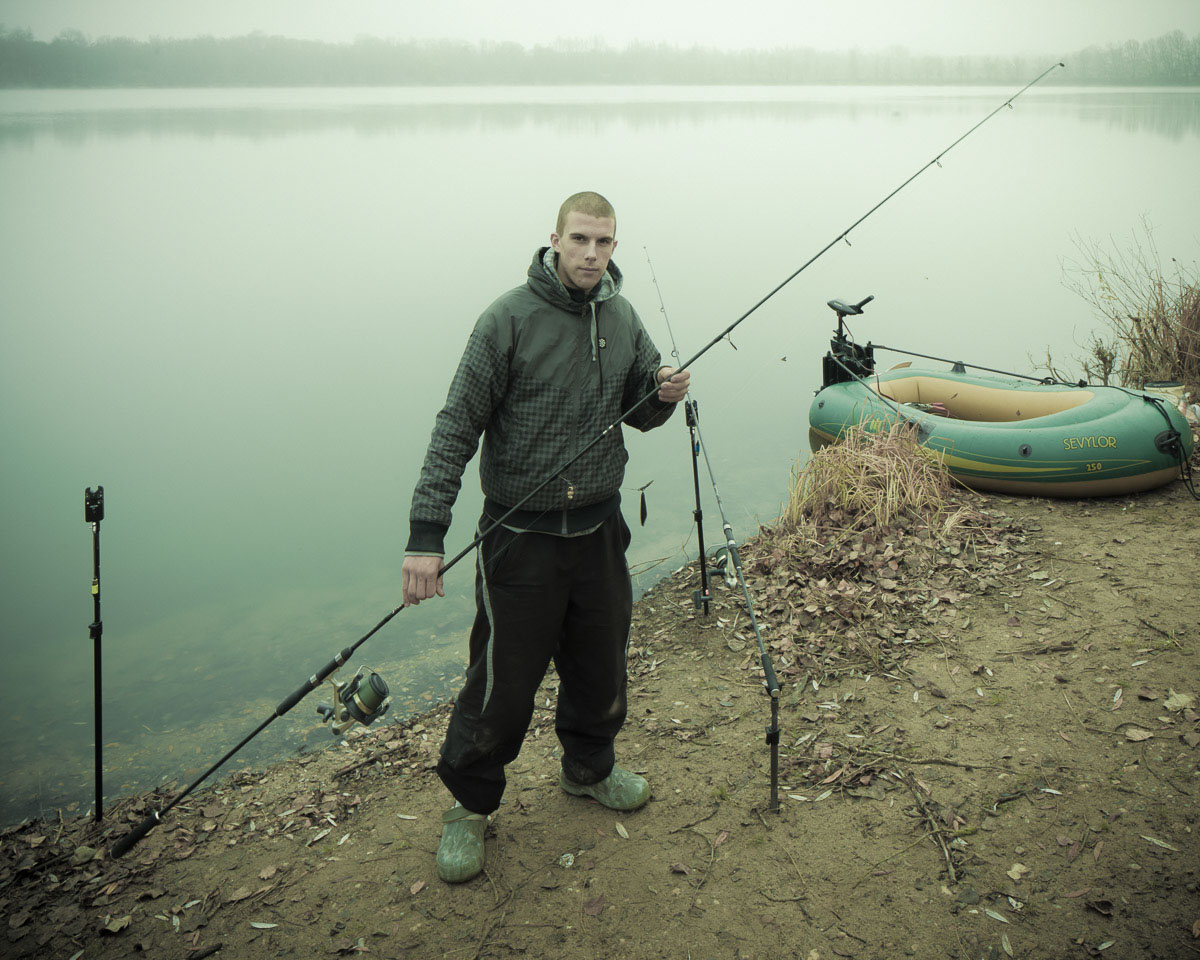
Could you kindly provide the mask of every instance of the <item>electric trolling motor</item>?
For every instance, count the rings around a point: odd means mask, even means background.
[[[823,387],[871,375],[875,371],[874,349],[870,342],[863,346],[855,343],[846,336],[844,322],[845,316],[857,316],[863,313],[863,307],[875,298],[871,295],[856,304],[847,304],[839,300],[830,300],[827,305],[837,313],[838,321],[837,331],[831,342],[830,352],[823,358]]]
[[[332,734],[337,737],[356,722],[367,726],[387,712],[391,702],[388,686],[381,676],[370,668],[363,666],[350,681],[342,682],[330,678],[329,682],[334,687],[334,701],[332,705],[324,703],[318,705],[316,709],[323,723],[329,723]]]

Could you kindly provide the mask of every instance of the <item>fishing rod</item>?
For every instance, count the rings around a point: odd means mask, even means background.
[[[708,616],[710,599],[703,528],[703,513],[700,492],[698,465],[699,442],[698,437],[698,404],[692,397],[685,398],[685,421],[689,431],[694,494],[693,518],[696,525],[699,557],[700,587],[693,592],[694,608],[702,610],[704,616]],[[671,355],[678,365],[680,357],[660,287],[657,280],[648,249],[643,247],[652,279],[660,304],[660,308],[671,340]]]
[[[766,742],[770,747],[770,778],[771,786],[769,810],[773,812],[779,809],[778,773],[779,715],[780,686],[756,619],[753,602],[743,575],[741,561],[731,527],[726,517],[715,477],[700,430],[698,420],[693,414],[687,419],[692,447],[692,460],[696,505],[694,513],[697,524],[702,589],[693,593],[694,604],[699,608],[702,594],[704,614],[708,613],[709,594],[705,570],[705,551],[702,532],[698,470],[698,455],[702,453],[723,525],[727,563],[725,570],[727,576],[732,568],[736,583],[740,583],[760,655],[760,661],[771,702],[771,722],[766,729]],[[646,255],[672,346],[671,356],[678,360],[678,350],[661,291],[647,250]],[[689,398],[687,402],[694,407],[695,402]],[[861,303],[857,309],[861,314]]]
[[[768,809],[774,812],[779,810],[778,767],[780,686],[769,653],[763,640],[755,614],[753,602],[743,574],[742,562],[732,530],[725,513],[717,484],[698,424],[696,430],[699,444],[709,476],[718,510],[721,516],[729,560],[742,590],[751,624],[757,643],[766,687],[771,703],[771,721],[766,730],[766,742],[770,747],[770,801]]]
[[[404,609],[406,604],[401,603],[382,618],[367,634],[343,650],[276,707],[275,712],[161,810],[151,813],[128,834],[118,840],[111,849],[114,857],[123,855],[161,821],[161,816],[187,795],[275,719],[282,716],[346,662],[355,651]],[[1049,67],[945,148],[872,207],[736,319],[674,372],[673,376],[689,368],[738,326],[838,243],[847,240],[849,234],[930,167],[936,164],[940,167],[942,158],[1005,107],[1011,107],[1014,100],[1056,69],[1065,65],[1060,62]],[[441,567],[439,577],[444,575],[535,496],[599,444],[631,416],[658,394],[660,384],[654,387],[538,484],[523,498],[476,536],[472,541]]]

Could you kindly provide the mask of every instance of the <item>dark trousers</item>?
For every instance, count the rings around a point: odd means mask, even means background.
[[[560,681],[555,728],[563,749],[563,770],[571,780],[590,784],[606,778],[614,763],[613,742],[626,716],[626,657],[632,609],[632,590],[625,554],[631,536],[619,510],[592,533],[574,537],[496,529],[477,548],[476,594],[477,612],[470,638],[469,667],[450,720],[438,767],[439,776],[459,803],[473,812],[489,814],[498,808],[505,785],[504,766],[516,758],[532,717],[536,692],[552,659]]]

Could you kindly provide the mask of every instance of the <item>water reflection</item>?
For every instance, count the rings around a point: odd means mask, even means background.
[[[830,118],[861,120],[895,117],[936,99],[941,110],[976,116],[1013,92],[1005,88],[924,88],[826,87],[810,88],[615,88],[480,88],[310,91],[306,90],[68,91],[0,91],[0,148],[28,144],[47,137],[59,143],[82,145],[92,138],[120,138],[146,135],[207,138],[228,137],[259,141],[317,132],[347,131],[365,137],[433,131],[466,131],[484,135],[539,126],[584,133],[618,124],[639,132],[726,121],[808,124]],[[1020,104],[1042,115],[1108,125],[1176,140],[1200,130],[1200,89],[1062,88],[1025,93]],[[80,97],[94,101],[80,108]]]

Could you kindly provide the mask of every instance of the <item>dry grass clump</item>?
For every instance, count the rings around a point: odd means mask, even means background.
[[[1082,259],[1067,266],[1068,285],[1094,308],[1108,330],[1094,333],[1086,346],[1087,354],[1078,361],[1086,377],[1095,382],[1139,388],[1152,381],[1178,381],[1195,398],[1200,396],[1200,276],[1194,263],[1189,267],[1172,258],[1165,269],[1148,224],[1142,224],[1143,239],[1135,235],[1123,250],[1115,244],[1106,249],[1096,242],[1076,240]],[[1060,375],[1049,356],[1043,366],[1058,379],[1071,379]]]
[[[954,502],[955,485],[939,453],[922,446],[912,426],[899,422],[885,431],[873,432],[857,425],[846,432],[838,443],[817,451],[805,466],[793,468],[789,486],[789,498],[781,513],[779,532],[835,527],[848,531],[913,524],[952,526],[960,517],[962,507]]]
[[[770,623],[772,651],[780,657],[783,676],[823,678],[853,669],[896,671],[916,644],[953,642],[959,618],[958,603],[1002,581],[1018,563],[1008,542],[1020,536],[1010,521],[986,508],[981,497],[956,486],[938,455],[921,446],[911,427],[899,426],[877,434],[858,428],[847,431],[842,440],[815,453],[804,468],[793,471],[789,498],[779,522],[747,543],[747,579],[764,623]]]

